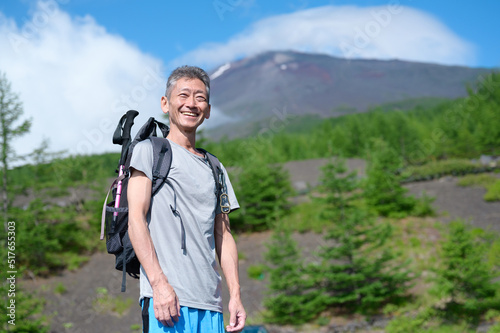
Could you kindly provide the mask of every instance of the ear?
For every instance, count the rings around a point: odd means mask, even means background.
[[[209,119],[210,115],[211,107],[210,103],[208,106],[208,109],[205,115],[205,119]]]
[[[162,111],[166,114],[168,114],[169,110],[169,105],[167,97],[163,96],[161,98],[161,107]]]

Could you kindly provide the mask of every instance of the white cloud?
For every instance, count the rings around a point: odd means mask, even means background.
[[[240,57],[249,56],[269,50],[291,50],[329,54],[335,56],[350,58],[396,59],[456,65],[474,65],[474,49],[473,45],[459,37],[437,19],[426,13],[412,8],[399,5],[397,1],[392,4],[377,7],[329,6],[319,7],[271,17],[256,22],[251,27],[224,43],[205,44],[176,60],[174,64],[192,62],[206,66],[216,66]]]
[[[30,133],[16,140],[13,146],[18,154],[26,154],[39,145],[43,138],[49,138],[52,151],[67,150],[72,154],[99,153],[109,151],[119,151],[121,147],[111,144],[112,134],[122,114],[129,109],[137,109],[142,113],[136,120],[135,130],[150,116],[161,116],[159,101],[164,89],[165,80],[161,60],[148,56],[119,36],[110,34],[90,16],[73,18],[63,11],[54,0],[47,0],[39,3],[30,21],[19,28],[12,19],[0,14],[0,71],[5,72],[14,92],[18,93],[24,107],[24,117],[34,119]]]

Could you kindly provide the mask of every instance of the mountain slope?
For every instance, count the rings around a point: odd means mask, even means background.
[[[74,332],[138,332],[132,328],[141,326],[140,308],[137,301],[139,293],[138,281],[127,277],[127,293],[120,293],[121,273],[114,268],[114,257],[106,253],[103,246],[102,252],[94,254],[89,262],[76,271],[65,271],[56,276],[23,281],[22,286],[26,291],[46,300],[43,312],[51,321],[51,333]],[[484,188],[457,186],[458,177],[444,177],[436,180],[405,184],[411,194],[418,196],[423,193],[436,198],[433,205],[440,216],[427,221],[446,222],[459,218],[468,221],[474,226],[487,230],[500,231],[499,221],[500,202],[485,202],[483,198],[485,192]],[[238,249],[242,257],[240,261],[240,278],[242,289],[242,300],[248,315],[253,319],[260,318],[263,310],[262,299],[266,292],[267,280],[251,279],[248,274],[248,267],[265,264],[263,257],[270,232],[239,234],[237,239]],[[291,178],[299,191],[301,184],[315,184],[327,159],[317,159],[305,161],[295,161],[286,163],[284,167],[291,172]],[[322,235],[310,232],[298,234],[297,239],[304,254],[313,253],[322,241]],[[364,166],[361,160],[347,159],[349,169],[363,172]],[[112,304],[129,304],[121,315],[113,311]],[[229,298],[227,288],[223,287],[223,299],[227,302]],[[285,332],[295,332],[307,330],[287,328]],[[430,237],[432,230],[427,228],[423,237]],[[99,290],[107,291],[106,298],[102,299],[103,295]],[[228,319],[227,307],[225,308],[226,322]],[[62,287],[62,294],[55,291]]]
[[[323,55],[292,52],[269,52],[223,65],[211,73],[212,82],[211,87],[212,104],[223,116],[220,120],[237,123],[258,121],[282,114],[299,115],[317,115],[321,117],[332,117],[351,112],[362,112],[377,105],[415,98],[457,98],[466,95],[466,85],[473,85],[479,76],[493,70],[485,68],[473,68],[401,61],[397,60],[349,60]]]

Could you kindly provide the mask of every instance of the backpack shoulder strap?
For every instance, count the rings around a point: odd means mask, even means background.
[[[213,172],[214,178],[215,179],[217,184],[218,184],[218,175],[220,171],[222,171],[220,164],[220,162],[216,156],[210,153],[204,149],[200,148],[195,148],[198,150],[204,153],[207,159],[208,160]]]
[[[172,161],[172,152],[170,143],[167,139],[154,136],[149,137],[153,147],[153,169],[152,192],[152,196],[156,195],[165,182],[169,173]]]
[[[220,162],[216,156],[201,148],[196,148],[201,151],[205,154],[205,155],[211,167],[217,189],[217,205],[220,205],[222,212],[226,214],[230,212],[230,206],[227,193],[227,187],[225,181],[225,176],[222,169]]]

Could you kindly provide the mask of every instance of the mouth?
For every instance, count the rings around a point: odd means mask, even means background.
[[[198,114],[193,112],[187,111],[181,111],[180,113],[183,115],[191,117],[198,117]]]

